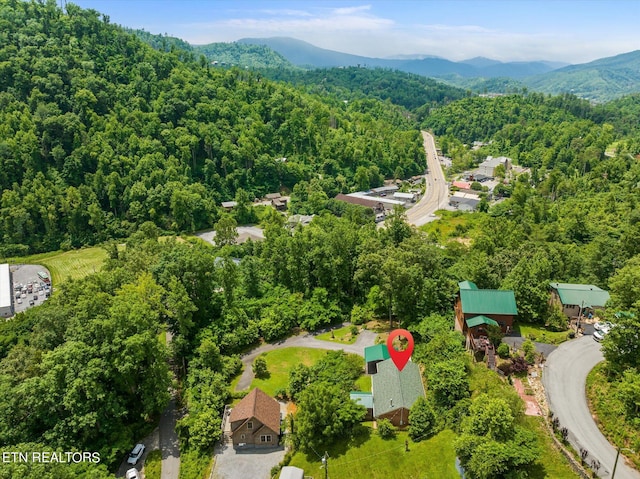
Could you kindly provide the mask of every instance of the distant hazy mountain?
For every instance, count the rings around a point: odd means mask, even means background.
[[[525,83],[531,89],[542,92],[555,94],[565,92],[569,92],[581,97],[597,101],[607,101],[625,95],[640,91],[640,51],[634,51],[629,53],[622,54],[593,61],[589,63],[567,66],[563,68],[527,79]]]
[[[275,37],[271,38],[249,38],[241,39],[236,43],[265,45],[279,53],[293,64],[309,68],[319,68],[349,66],[363,66],[389,68],[431,77],[438,77],[452,75],[457,75],[468,78],[475,77],[490,77],[505,76],[518,79],[551,71],[555,67],[549,62],[511,62],[505,63],[487,59],[472,59],[465,62],[454,62],[439,57],[427,56],[417,59],[387,59],[358,56],[320,48],[303,41],[286,37]]]

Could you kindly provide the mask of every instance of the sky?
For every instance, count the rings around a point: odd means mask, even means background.
[[[640,0],[489,0],[373,0],[365,1],[303,0],[69,0],[84,8],[91,8],[108,15],[112,23],[177,37],[193,44],[234,41],[242,38],[291,37],[306,41],[322,48],[370,57],[386,58],[404,55],[433,55],[457,61],[480,56],[502,61],[529,61],[540,60],[581,63],[640,49],[640,29],[637,24],[640,13]]]

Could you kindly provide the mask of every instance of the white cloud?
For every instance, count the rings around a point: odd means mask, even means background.
[[[368,11],[371,9],[371,5],[361,5],[363,6],[337,8],[331,11],[335,14],[338,15],[351,15],[355,13],[364,11]]]
[[[268,15],[277,16],[279,15],[288,16],[309,17],[313,15],[308,11],[289,9],[282,9],[274,10],[265,9],[260,11],[260,12]]]
[[[341,8],[317,8],[306,10],[267,10],[250,14],[240,12],[233,18],[183,25],[177,35],[194,44],[202,44],[220,41],[234,41],[244,37],[259,37],[288,36],[309,42],[319,47],[368,57],[387,57],[400,54],[407,55],[412,54],[433,55],[456,61],[482,56],[502,61],[552,60],[579,63],[632,50],[628,45],[628,38],[615,38],[614,34],[608,35],[606,43],[602,38],[582,37],[562,31],[551,33],[524,33],[502,29],[492,29],[473,24],[457,25],[435,23],[429,24],[400,25],[390,19],[372,13],[371,4]]]

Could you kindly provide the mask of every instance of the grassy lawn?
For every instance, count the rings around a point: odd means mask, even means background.
[[[160,450],[154,450],[149,453],[145,461],[144,467],[144,471],[145,479],[160,479],[161,475],[161,464],[162,454]]]
[[[309,348],[295,347],[289,347],[268,352],[261,355],[266,361],[269,377],[262,379],[254,378],[249,389],[258,387],[269,395],[274,396],[277,389],[287,389],[289,378],[289,373],[294,366],[301,363],[307,366],[312,365],[326,354],[327,350]]]
[[[446,430],[426,441],[415,443],[409,440],[409,452],[405,452],[405,440],[409,439],[406,432],[399,432],[394,439],[384,440],[368,427],[362,426],[362,433],[348,442],[338,442],[328,449],[329,459],[328,474],[331,479],[352,479],[356,478],[379,479],[399,478],[410,479],[436,478],[441,479],[460,479],[455,467],[455,454],[453,446],[454,433]],[[314,454],[311,457],[299,452],[294,455],[290,464],[304,469],[307,474],[313,473],[313,477],[324,477],[319,457]]]
[[[595,415],[599,427],[608,440],[617,446],[629,448],[636,451],[635,455],[625,450],[624,455],[633,460],[636,468],[640,468],[640,431],[626,420],[624,405],[617,397],[616,385],[608,382],[605,374],[604,363],[600,363],[588,374],[586,390],[591,410]]]
[[[568,339],[568,335],[569,331],[554,332],[548,330],[543,326],[535,324],[517,323],[514,327],[515,332],[519,332],[522,337],[538,342],[556,345],[560,344]]]
[[[9,258],[5,261],[14,264],[39,264],[44,266],[50,271],[52,282],[54,286],[61,284],[68,279],[79,279],[100,270],[107,256],[106,251],[99,247],[91,247],[78,250],[52,252],[20,257]]]
[[[425,232],[430,236],[444,240],[448,238],[464,237],[472,237],[472,233],[478,224],[479,220],[485,215],[481,213],[468,213],[457,211],[440,210],[436,212],[440,219],[427,223],[418,229]]]
[[[316,336],[316,339],[328,341],[336,343],[345,344],[353,344],[357,339],[357,335],[351,335],[351,327],[343,327],[335,330],[320,334],[321,335]]]
[[[360,377],[355,383],[358,389],[358,390],[366,392],[371,392],[372,384],[370,375],[363,374]]]

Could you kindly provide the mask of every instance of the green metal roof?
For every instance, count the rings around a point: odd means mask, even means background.
[[[409,409],[419,397],[425,397],[419,366],[410,360],[400,372],[391,359],[378,363],[378,373],[372,376],[373,412],[375,417],[403,407]]]
[[[493,325],[498,326],[498,323],[494,320],[483,315],[479,315],[472,318],[466,320],[467,327],[470,328],[478,326],[482,324],[489,325]]]
[[[517,315],[518,313],[514,293],[513,291],[499,290],[469,290],[461,289],[460,293],[462,308],[462,312],[466,314],[488,314]]]
[[[573,305],[590,308],[595,307],[603,307],[610,297],[608,292],[594,285],[580,284],[554,283],[550,283],[550,287],[556,290],[563,305]]]
[[[365,347],[364,352],[365,363],[373,361],[377,361],[389,359],[390,357],[386,344],[379,344],[373,346]]]
[[[474,282],[470,281],[463,281],[458,283],[460,291],[461,290],[478,290],[477,286]]]
[[[350,399],[355,402],[364,406],[369,409],[373,409],[373,396],[371,392],[352,391],[350,394]]]

